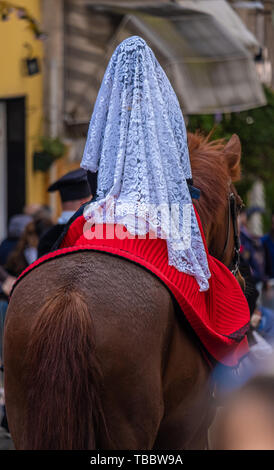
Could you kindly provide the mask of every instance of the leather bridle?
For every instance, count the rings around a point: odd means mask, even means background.
[[[235,277],[239,271],[240,263],[240,246],[241,246],[239,233],[237,219],[238,212],[237,207],[236,198],[235,194],[231,191],[228,197],[228,218],[226,240],[225,245],[222,254],[221,259],[224,259],[228,246],[230,238],[231,226],[233,230],[234,248],[232,261],[228,267],[228,268]]]

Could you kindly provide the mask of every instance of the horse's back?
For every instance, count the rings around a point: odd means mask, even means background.
[[[26,418],[27,387],[27,375],[28,365],[26,361],[28,347],[33,335],[32,328],[45,305],[50,305],[51,300],[66,293],[80,295],[86,304],[94,326],[95,348],[97,357],[100,364],[102,379],[104,385],[101,397],[112,435],[118,435],[121,446],[135,446],[148,447],[155,438],[155,432],[161,420],[163,411],[163,395],[161,383],[164,364],[163,358],[168,345],[174,311],[170,294],[160,281],[153,275],[134,263],[103,253],[88,253],[84,252],[54,259],[39,266],[25,276],[15,289],[11,299],[6,317],[4,347],[6,375],[5,380],[7,408],[13,437],[19,448]],[[145,424],[149,417],[149,423],[139,437],[139,426],[128,428],[128,413]],[[56,329],[58,330],[58,318],[56,317]],[[147,443],[148,435],[151,443]]]

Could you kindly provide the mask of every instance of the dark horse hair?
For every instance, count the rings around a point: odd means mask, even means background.
[[[95,437],[98,433],[97,426],[103,415],[99,398],[100,368],[96,359],[93,322],[86,301],[81,293],[64,289],[60,289],[53,298],[49,299],[43,306],[33,324],[26,356],[26,363],[29,371],[28,396],[28,420],[26,428],[25,448],[33,450],[41,449],[76,450],[96,448]]]

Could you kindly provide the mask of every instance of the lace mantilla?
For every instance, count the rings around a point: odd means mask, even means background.
[[[125,40],[117,47],[107,67],[95,105],[90,124],[81,167],[92,172],[98,171],[98,184],[96,201],[90,204],[85,212],[86,218],[94,222],[123,223],[132,235],[143,235],[149,232],[167,240],[169,263],[179,270],[195,277],[201,290],[207,290],[210,274],[204,245],[199,229],[186,179],[192,178],[187,142],[187,135],[183,116],[175,93],[166,75],[151,50],[143,39],[135,36]]]

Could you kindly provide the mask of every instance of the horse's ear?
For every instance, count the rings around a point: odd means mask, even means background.
[[[234,133],[226,145],[224,149],[225,159],[226,157],[231,178],[232,181],[236,181],[240,179],[241,173],[240,161],[241,159],[241,143],[239,137],[235,134]]]

